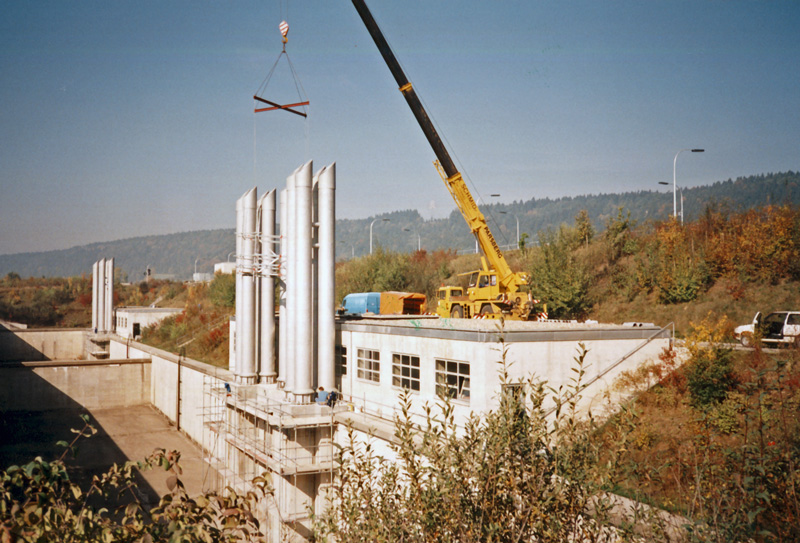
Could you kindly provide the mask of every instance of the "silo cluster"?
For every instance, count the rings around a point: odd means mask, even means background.
[[[92,330],[96,333],[109,333],[113,331],[113,296],[114,274],[114,258],[109,259],[101,259],[93,264],[92,281],[93,279],[92,294]]]
[[[291,173],[280,195],[280,234],[276,235],[276,194],[274,189],[258,199],[255,187],[246,193],[236,202],[236,313],[233,356],[230,366],[240,384],[248,384],[277,382],[294,402],[305,403],[312,401],[317,386],[333,389],[335,336],[334,318],[335,186],[335,163],[323,168],[312,176],[313,165],[310,161]],[[279,304],[276,337],[276,299]]]

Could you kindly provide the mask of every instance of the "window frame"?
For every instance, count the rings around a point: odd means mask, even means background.
[[[348,366],[347,351],[347,347],[344,345],[335,345],[335,377],[342,377],[347,376]]]
[[[356,348],[356,373],[355,377],[359,380],[368,383],[380,384],[380,350],[364,348]],[[364,353],[368,353],[376,358],[371,357],[367,358]]]
[[[405,353],[396,353],[392,352],[392,384],[393,388],[408,390],[413,393],[420,393],[421,389],[421,356]],[[413,386],[405,386],[403,381],[407,381],[409,385],[417,384],[415,389]],[[405,358],[409,363],[403,363]],[[402,373],[407,369],[407,374]],[[416,360],[416,366],[412,363]],[[416,370],[416,377],[413,376]],[[399,380],[399,384],[395,383]]]
[[[470,363],[465,361],[460,361],[441,358],[434,359],[435,381],[435,388],[437,397],[444,395],[449,395],[452,401],[469,403],[471,395],[471,376]],[[465,367],[466,373],[461,372]]]

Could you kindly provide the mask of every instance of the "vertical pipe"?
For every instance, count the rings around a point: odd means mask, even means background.
[[[94,262],[92,270],[92,331],[96,332],[98,329],[97,319],[98,315],[98,294],[99,296],[98,281],[99,277],[98,270],[98,262]]]
[[[287,252],[287,273],[286,286],[287,290],[286,301],[287,316],[286,325],[286,380],[284,389],[288,392],[293,392],[295,387],[296,343],[295,311],[296,307],[296,264],[295,260],[296,248],[296,230],[295,183],[296,171],[287,178]]]
[[[319,294],[318,274],[319,244],[318,234],[319,222],[319,209],[318,194],[319,178],[325,167],[312,177],[312,189],[311,193],[312,203],[312,233],[311,282],[311,296],[312,300],[311,331],[312,343],[311,352],[312,362],[311,367],[312,383],[312,387],[315,391],[321,383],[317,383],[318,371],[318,335],[317,331],[318,315],[319,308],[318,304]]]
[[[287,320],[287,260],[288,234],[287,230],[288,220],[288,189],[282,189],[280,195],[280,265],[279,288],[279,319],[278,358],[277,362],[278,368],[278,381],[285,385],[287,377],[286,370],[288,364],[286,352],[287,336],[288,325]]]
[[[319,173],[318,194],[319,219],[318,234],[319,245],[318,262],[318,384],[329,391],[335,387],[335,274],[334,270],[335,258],[335,200],[336,166],[334,162]]]
[[[234,360],[229,361],[229,368],[234,374],[237,379],[241,371],[242,364],[241,335],[241,331],[243,315],[242,286],[243,250],[242,252],[243,229],[243,203],[244,195],[236,203],[236,241],[235,294],[235,329],[233,337],[234,339]]]
[[[105,307],[106,315],[105,314],[106,322],[106,330],[110,333],[114,331],[113,320],[113,301],[114,279],[114,266],[115,260],[112,258],[106,261],[106,309]]]
[[[312,352],[312,342],[311,257],[312,233],[311,216],[312,162],[310,161],[301,167],[295,178],[296,204],[296,275],[296,285],[293,289],[296,295],[296,310],[294,320],[296,331],[295,354],[296,364],[294,396],[297,403],[310,403],[313,399]]]
[[[105,305],[106,301],[105,292],[105,282],[106,264],[105,258],[102,258],[98,263],[98,333],[106,333],[105,322]]]
[[[253,299],[254,309],[253,332],[253,341],[254,357],[253,368],[255,375],[255,383],[259,383],[260,359],[261,310],[260,312],[261,293],[260,270],[261,241],[260,237],[261,223],[261,211],[260,202],[257,197],[255,209],[255,218],[253,248]]]
[[[275,364],[275,278],[272,269],[264,269],[260,278],[261,287],[260,292],[260,322],[261,326],[260,335],[260,367],[259,371],[262,383],[274,383],[277,375]],[[275,253],[274,239],[275,231],[276,203],[276,191],[273,189],[264,195],[259,202],[261,213],[261,245],[262,261],[271,268]]]
[[[255,367],[256,352],[255,347],[255,292],[254,257],[255,242],[254,238],[256,223],[256,191],[254,187],[244,195],[243,202],[243,231],[244,237],[242,245],[244,255],[243,259],[244,271],[242,278],[242,287],[243,320],[240,325],[237,321],[237,329],[242,331],[242,366],[240,374],[240,382],[247,384],[255,383],[257,375]]]

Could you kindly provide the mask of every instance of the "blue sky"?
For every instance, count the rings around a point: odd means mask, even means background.
[[[354,8],[347,0],[35,2],[5,1],[0,26],[0,253],[47,250],[135,236],[235,226],[234,201],[253,185],[263,191],[284,185],[287,174],[311,158],[316,168],[337,162],[337,217],[360,218],[398,209],[418,209],[425,218],[444,216],[455,206],[431,163],[434,157]],[[575,1],[373,0],[368,4],[478,198],[501,193],[500,201],[656,189],[659,181],[672,181],[673,156],[681,148],[704,147],[705,154],[680,154],[677,172],[679,185],[696,186],[753,174],[800,169],[800,3],[793,1]],[[311,105],[308,120],[284,112],[254,113],[252,96],[281,52],[278,25],[283,18],[291,25],[287,50]],[[286,60],[281,60],[263,96],[281,103],[298,98]]]

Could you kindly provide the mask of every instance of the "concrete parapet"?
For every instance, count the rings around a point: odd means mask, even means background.
[[[77,360],[86,356],[84,341],[89,329],[44,328],[28,329],[10,328],[0,325],[0,362],[68,359]]]
[[[18,362],[0,364],[0,406],[7,411],[38,411],[67,408],[73,408],[77,405],[87,409],[113,408],[147,404],[150,396],[150,360],[127,360],[93,361],[56,360],[52,361]]]

